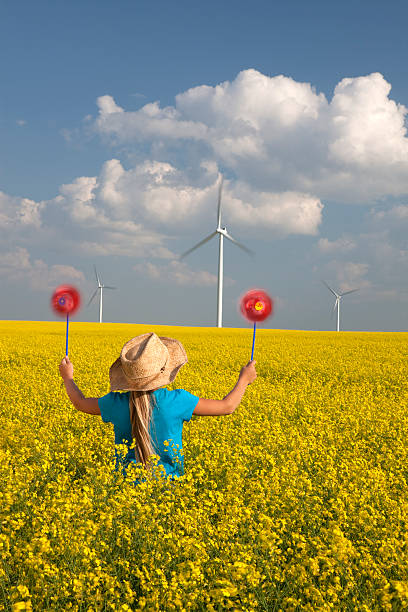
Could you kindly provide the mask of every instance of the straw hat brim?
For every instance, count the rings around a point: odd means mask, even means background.
[[[175,378],[180,368],[188,362],[187,355],[181,343],[176,339],[165,337],[160,337],[160,339],[167,348],[169,353],[169,357],[163,371],[158,370],[158,373],[151,376],[137,379],[131,379],[126,376],[122,369],[120,357],[112,364],[109,371],[110,385],[111,391],[148,391],[170,384]]]

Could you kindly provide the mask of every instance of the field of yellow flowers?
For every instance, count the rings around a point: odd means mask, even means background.
[[[113,472],[113,428],[98,417],[79,413],[68,403],[57,369],[65,348],[64,323],[0,322],[0,610],[66,611],[277,610],[404,610],[408,608],[408,334],[258,331],[255,355],[258,375],[234,415],[221,417],[194,417],[184,428],[185,475],[173,486],[159,478],[133,486],[134,473],[125,478]],[[252,329],[219,329],[72,323],[70,327],[70,356],[75,368],[75,380],[86,396],[97,397],[109,392],[108,369],[127,339],[147,331],[177,337],[184,345],[190,360],[172,384],[205,398],[222,398],[234,384],[241,366],[249,361]]]

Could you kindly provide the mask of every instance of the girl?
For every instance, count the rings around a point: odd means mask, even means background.
[[[100,398],[86,398],[73,381],[73,366],[68,357],[64,357],[58,367],[64,382],[66,391],[76,409],[89,414],[100,415],[103,421],[114,424],[115,444],[127,444],[128,452],[121,460],[115,450],[117,470],[121,462],[123,473],[130,461],[137,461],[147,467],[151,455],[159,455],[158,465],[162,465],[168,477],[172,478],[182,475],[184,471],[182,448],[182,430],[184,422],[190,420],[192,415],[205,416],[214,416],[232,414],[240,403],[246,389],[256,378],[255,361],[251,361],[241,369],[237,382],[231,391],[221,400],[214,400],[199,398],[182,389],[168,390],[164,387],[174,380],[179,370],[187,361],[187,355],[181,343],[173,338],[159,337],[154,333],[146,333],[131,339],[123,346],[120,356],[112,365],[109,371],[111,392]],[[135,440],[135,449],[131,449],[132,439]],[[120,394],[116,391],[127,391]]]

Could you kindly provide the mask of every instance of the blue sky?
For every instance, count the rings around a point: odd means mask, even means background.
[[[240,295],[251,286],[265,287],[276,300],[275,316],[267,326],[294,329],[333,329],[332,299],[321,278],[341,292],[359,286],[360,291],[343,299],[342,328],[350,330],[403,330],[407,329],[408,217],[408,143],[405,130],[408,99],[406,22],[408,9],[405,2],[240,2],[142,2],[132,1],[3,2],[0,12],[2,94],[0,98],[0,279],[3,289],[0,304],[0,319],[50,319],[49,298],[53,287],[62,282],[77,284],[86,300],[94,291],[93,264],[105,282],[119,287],[104,297],[104,320],[213,326],[216,313],[217,246],[214,240],[180,263],[177,256],[215,229],[217,187],[221,171],[225,177],[223,219],[230,233],[256,252],[252,259],[228,242],[225,246],[224,326],[244,326],[236,308]],[[97,320],[97,303],[81,310],[77,320]]]

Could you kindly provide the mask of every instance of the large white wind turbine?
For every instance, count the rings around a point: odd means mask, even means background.
[[[359,290],[358,288],[356,289],[350,290],[339,294],[334,291],[324,280],[323,282],[326,286],[336,298],[335,303],[333,307],[332,314],[336,308],[337,306],[337,326],[336,331],[338,332],[340,329],[340,306],[341,298],[345,295],[352,293]]]
[[[96,268],[95,264],[94,267],[95,275],[98,286],[88,303],[88,307],[96,295],[98,291],[100,291],[100,295],[99,316],[99,322],[102,323],[103,305],[103,289],[116,289],[116,287],[108,286],[102,284],[98,275]]]
[[[229,240],[248,253],[253,254],[251,250],[241,244],[236,240],[227,232],[226,227],[221,227],[221,202],[223,182],[223,178],[221,175],[218,198],[218,203],[217,226],[216,230],[197,244],[180,256],[180,260],[210,240],[218,234],[219,238],[219,248],[218,271],[218,282],[217,305],[217,326],[222,328],[222,312],[223,290],[223,243],[224,237]]]

